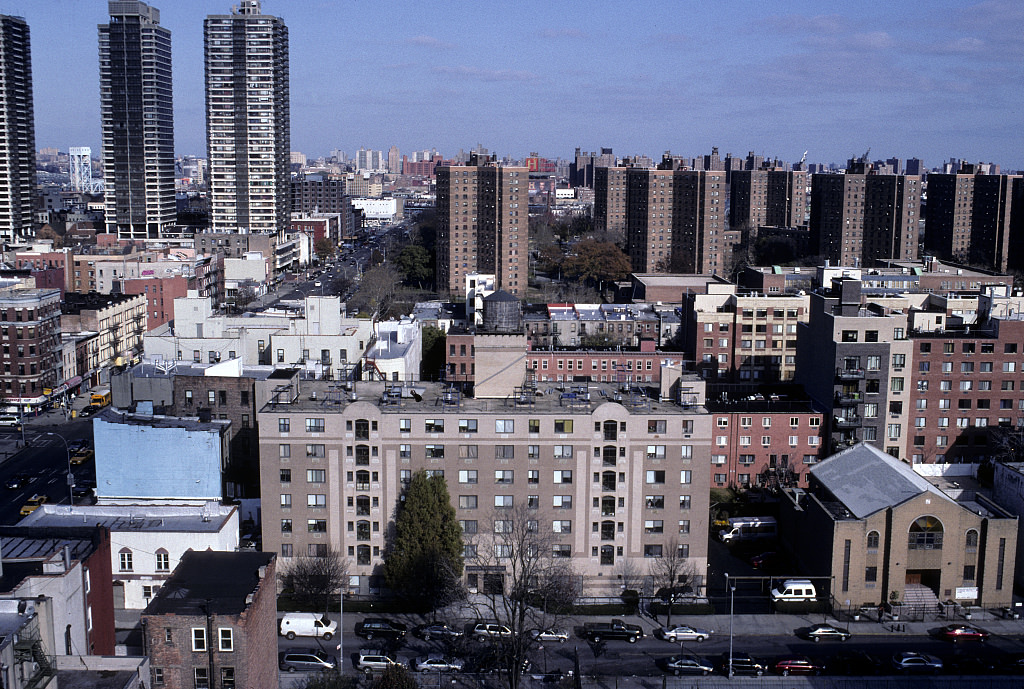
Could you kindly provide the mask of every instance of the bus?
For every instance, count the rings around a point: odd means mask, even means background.
[[[100,388],[93,391],[90,398],[90,404],[100,407],[105,407],[111,403],[111,393],[110,388]]]

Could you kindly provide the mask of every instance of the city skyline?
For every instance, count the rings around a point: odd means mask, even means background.
[[[866,8],[801,1],[773,7],[741,6],[720,14],[714,5],[679,8],[667,4],[596,5],[577,17],[572,5],[556,3],[485,6],[459,2],[443,9],[410,2],[373,6],[265,1],[263,12],[283,18],[291,33],[292,149],[317,157],[332,150],[437,148],[446,155],[481,144],[500,155],[570,157],[575,145],[590,150],[612,146],[618,155],[700,154],[717,145],[722,153],[745,154],[748,150],[796,161],[808,149],[808,162],[840,163],[870,148],[874,157],[919,157],[931,168],[952,157],[1000,164],[1004,170],[1024,168],[1024,146],[1014,134],[1014,119],[1024,97],[1008,87],[1024,73],[1024,53],[1015,35],[1024,21],[1024,6],[1003,0],[989,0],[964,7],[949,1],[922,6],[909,2]],[[99,77],[94,31],[108,19],[106,1],[6,0],[0,12],[24,17],[32,30],[38,147],[100,146]],[[231,0],[152,3],[162,12],[161,24],[174,33],[175,137],[177,154],[205,155],[202,24],[205,15],[231,12]]]

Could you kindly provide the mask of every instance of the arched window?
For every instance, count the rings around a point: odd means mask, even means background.
[[[607,441],[613,441],[617,440],[618,422],[614,420],[608,420],[603,423],[603,429],[604,439]]]
[[[369,565],[371,557],[371,548],[367,545],[358,545],[356,548],[356,560],[358,565]]]
[[[606,471],[602,473],[602,490],[607,491],[612,491],[616,490],[616,474],[612,471]]]
[[[155,554],[156,558],[156,571],[161,572],[166,572],[170,571],[169,560],[169,554],[167,550],[163,548],[157,549]]]
[[[356,539],[362,541],[370,540],[370,522],[366,520],[360,520],[356,522]]]
[[[355,500],[356,514],[362,516],[368,516],[370,513],[370,497],[366,495],[357,495]]]
[[[941,550],[943,537],[943,525],[935,516],[926,515],[918,518],[911,525],[909,530],[908,549]]]
[[[600,553],[600,565],[613,565],[615,558],[615,551],[614,546],[609,545],[601,546]]]
[[[615,536],[615,521],[606,520],[601,522],[601,540],[607,541],[608,540],[614,540]]]
[[[370,448],[366,445],[357,445],[355,449],[355,464],[361,466],[368,466],[370,463]]]
[[[965,544],[967,552],[977,552],[979,541],[979,535],[977,530],[971,529],[966,532]]]
[[[119,552],[119,571],[124,572],[133,572],[133,552],[128,548],[122,548]]]
[[[867,548],[870,550],[877,550],[879,546],[879,533],[876,531],[870,531],[867,536]]]
[[[356,488],[360,490],[368,490],[370,487],[370,472],[365,470],[360,470],[356,472]]]
[[[614,516],[616,511],[615,502],[615,498],[611,496],[606,496],[601,499],[601,516]]]
[[[357,419],[355,422],[355,440],[368,440],[370,436],[370,422],[366,419]]]
[[[604,446],[602,449],[602,458],[604,466],[610,466],[614,467],[616,465],[617,457],[617,450],[616,446]]]

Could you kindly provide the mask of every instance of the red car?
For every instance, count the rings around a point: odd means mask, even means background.
[[[792,656],[779,659],[773,666],[773,670],[778,674],[785,676],[792,674],[800,674],[817,675],[822,672],[823,667],[816,664],[804,656]]]
[[[778,556],[776,552],[764,552],[751,558],[750,561],[751,566],[755,569],[769,569],[775,566],[778,562]]]
[[[973,626],[965,624],[950,624],[940,630],[939,636],[944,639],[955,642],[963,640],[974,641],[987,641],[990,635],[988,632]]]

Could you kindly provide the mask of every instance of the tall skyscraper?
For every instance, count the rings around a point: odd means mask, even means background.
[[[477,272],[495,275],[497,287],[514,295],[525,295],[528,269],[528,221],[529,173],[526,167],[501,166],[494,155],[479,155],[473,152],[466,166],[440,166],[436,168],[437,186],[437,288],[457,294],[465,289],[465,274]]]
[[[915,176],[873,174],[868,172],[866,161],[850,160],[845,173],[812,175],[810,229],[821,256],[839,265],[871,267],[879,259],[914,260],[918,255],[921,180]]]
[[[603,232],[617,238],[625,237],[627,194],[626,190],[627,167],[596,167],[592,166],[593,172],[594,204],[594,226],[596,232]]]
[[[0,15],[0,125],[4,133],[0,146],[0,242],[10,242],[33,236],[33,206],[36,184],[36,164],[30,43],[30,32],[24,18]]]
[[[283,234],[289,226],[290,176],[289,54],[288,30],[282,19],[262,14],[259,0],[242,0],[229,15],[210,15],[204,21],[207,136],[212,228],[218,231]]]
[[[756,231],[760,226],[793,227],[805,225],[806,191],[807,173],[802,171],[792,171],[781,169],[736,170],[731,174],[730,197],[730,225],[732,229]]]
[[[388,152],[387,167],[388,165],[388,172],[392,174],[401,174],[402,170],[401,155],[397,146],[393,145]]]
[[[111,23],[99,26],[100,79],[106,230],[122,239],[158,240],[173,229],[176,223],[174,159],[171,32],[160,24],[160,11],[137,0],[111,0],[108,4]]]
[[[925,248],[939,258],[967,263],[1002,271],[1020,264],[1019,256],[1024,253],[1015,246],[1020,241],[1020,229],[1024,224],[1024,218],[1016,217],[1013,199],[1015,185],[1022,185],[1021,176],[977,174],[974,165],[962,164],[959,172],[954,174],[929,174],[928,179],[928,212],[925,225]]]
[[[678,272],[728,275],[733,267],[733,251],[740,238],[740,232],[725,229],[725,172],[672,168],[675,164],[667,152],[659,169],[628,168],[626,176],[626,249],[635,272]]]

